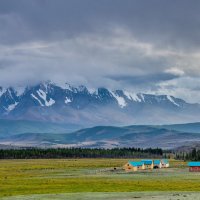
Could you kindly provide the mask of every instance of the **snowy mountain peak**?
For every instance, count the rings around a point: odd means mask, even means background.
[[[78,86],[76,91],[79,92],[85,93],[89,93],[88,89],[84,86],[83,85],[79,85],[81,86]]]
[[[52,106],[55,102],[53,99],[48,97],[47,94],[48,96],[47,90],[45,93],[43,90],[39,89],[37,92],[37,93],[41,99],[42,99],[44,103],[43,106]]]
[[[1,98],[2,94],[4,94],[6,90],[4,89],[6,88],[0,87],[0,96]]]
[[[21,94],[14,88],[4,88],[0,87],[0,118],[17,119],[44,120],[67,122],[74,123],[75,120],[78,123],[84,119],[88,124],[91,121],[98,121],[98,124],[104,124],[108,122],[120,122],[122,121],[131,124],[135,122],[148,123],[153,123],[153,121],[157,119],[156,123],[165,121],[165,119],[169,119],[173,120],[175,116],[186,116],[185,119],[190,119],[197,118],[200,111],[200,104],[191,104],[187,103],[183,100],[167,95],[158,95],[138,93],[130,92],[126,90],[110,90],[106,88],[99,88],[96,90],[88,90],[85,86],[73,87],[69,84],[65,84],[65,87],[49,82],[44,82],[33,86],[26,87]],[[151,113],[152,117],[149,117],[149,113]],[[157,116],[161,116],[163,112],[163,118]]]
[[[124,93],[128,99],[133,101],[140,102],[141,102],[141,100],[137,94],[135,93],[130,92],[126,91],[124,91]]]
[[[175,102],[175,98],[172,96],[167,95],[167,99],[175,105],[179,107],[181,106],[179,104]]]
[[[73,87],[68,83],[65,83],[64,87],[61,88],[71,91],[73,91]]]
[[[61,101],[65,104],[72,103],[74,94],[75,95],[81,94],[86,96],[84,97],[92,100],[94,97],[96,102],[98,98],[101,102],[116,102],[121,109],[125,108],[132,104],[136,104],[140,103],[147,104],[163,104],[167,102],[172,105],[180,108],[183,102],[184,105],[184,101],[182,99],[181,105],[177,100],[177,99],[172,96],[166,95],[152,95],[148,94],[136,93],[120,90],[111,91],[105,88],[99,88],[95,91],[96,90],[89,91],[86,87],[82,85],[77,87],[73,87],[66,82],[65,87],[61,87],[50,81],[46,81],[32,87],[23,88],[21,93],[14,89],[10,87],[10,88],[5,89],[1,87],[0,88],[1,97],[5,99],[4,101],[9,101],[8,105],[3,107],[8,108],[11,104],[11,109],[8,110],[14,110],[18,103],[20,98],[24,95],[30,91],[30,95],[31,97],[37,105],[50,107],[56,104],[56,100]]]
[[[127,105],[126,101],[123,96],[120,96],[116,90],[115,92],[111,92],[111,93],[113,96],[117,101],[119,106],[122,108],[126,107]]]

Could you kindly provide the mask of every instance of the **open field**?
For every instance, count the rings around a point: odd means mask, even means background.
[[[171,168],[167,169],[160,169],[151,171],[147,171],[126,173],[120,168],[128,161],[125,159],[53,159],[49,160],[46,159],[42,160],[0,160],[0,198],[9,197],[5,199],[17,199],[16,195],[32,195],[30,196],[18,197],[18,199],[50,199],[49,194],[55,194],[51,197],[54,199],[80,199],[80,193],[85,192],[81,195],[82,199],[94,199],[94,194],[96,199],[106,199],[123,199],[125,194],[127,199],[132,199],[138,195],[140,199],[145,199],[147,195],[154,196],[164,200],[168,197],[165,194],[163,197],[163,192],[175,192],[168,198],[172,199],[182,199],[186,195],[192,195],[187,197],[193,199],[195,199],[200,193],[191,193],[200,191],[200,173],[189,173],[185,162],[171,160]],[[31,196],[34,194],[37,194],[41,196]],[[113,170],[115,166],[118,170]],[[180,192],[184,192],[187,191],[187,194]],[[109,195],[109,198],[104,196]],[[124,192],[118,194],[117,192]],[[176,194],[180,196],[177,198]]]

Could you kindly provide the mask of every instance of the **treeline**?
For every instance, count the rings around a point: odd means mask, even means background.
[[[56,148],[44,149],[34,148],[31,148],[27,149],[16,149],[0,150],[0,159],[28,159],[45,158],[49,159],[50,158],[148,158],[160,158],[164,155],[162,149],[158,148],[154,149],[150,148],[146,149],[138,148],[121,148],[105,149],[93,148],[95,149],[87,148]]]
[[[189,161],[187,160],[196,161],[200,161],[200,148],[199,150],[195,148],[191,151],[189,152],[182,152],[176,153],[175,158],[181,160],[179,159],[183,160],[185,160]]]

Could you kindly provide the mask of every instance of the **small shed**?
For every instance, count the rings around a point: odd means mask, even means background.
[[[139,161],[129,161],[128,163],[124,165],[124,169],[127,171],[135,171],[145,169],[144,167],[144,163]]]
[[[162,165],[161,160],[154,160],[153,165],[154,163],[154,169],[158,168],[162,168]]]
[[[200,172],[200,162],[189,162],[188,164],[189,168],[189,171],[192,172]]]
[[[144,164],[145,169],[153,169],[154,168],[153,161],[154,160],[141,160],[142,164],[143,162]]]
[[[166,159],[162,159],[161,161],[163,169],[164,168],[168,168],[169,166],[169,161]]]

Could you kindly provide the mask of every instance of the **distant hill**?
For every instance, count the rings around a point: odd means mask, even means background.
[[[58,131],[55,134],[52,130],[51,133],[47,133],[43,132],[38,133],[32,132],[13,135],[0,139],[0,144],[11,145],[26,146],[49,147],[88,147],[92,148],[97,147],[102,148],[125,147],[139,147],[143,148],[154,147],[152,148],[159,147],[166,149],[170,149],[180,147],[188,143],[192,144],[200,141],[200,134],[196,128],[196,132],[194,133],[191,132],[177,131],[177,127],[184,127],[184,125],[161,126],[136,125],[138,126],[127,126],[123,127],[107,126],[99,126],[91,128],[83,129],[73,132],[69,133],[65,133],[59,134]],[[186,127],[190,125],[185,125]]]
[[[80,129],[81,127],[76,125],[70,124],[59,124],[48,122],[27,121],[25,120],[8,120],[0,119],[0,138],[9,136],[14,135],[26,133],[65,133],[72,132],[72,131]]]
[[[193,142],[195,141],[191,142],[188,142],[183,145],[184,146],[180,146],[176,148],[173,149],[177,152],[191,152],[194,148],[198,150],[200,150],[200,142],[199,141]]]
[[[200,122],[197,122],[195,123],[179,124],[167,125],[159,126],[167,129],[169,129],[183,132],[194,133],[200,133]]]

